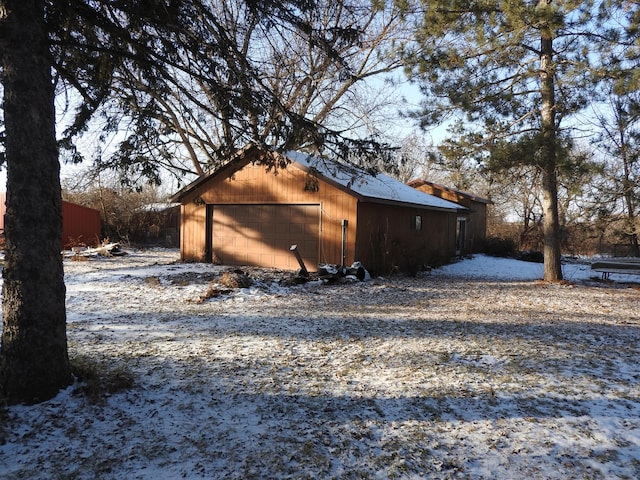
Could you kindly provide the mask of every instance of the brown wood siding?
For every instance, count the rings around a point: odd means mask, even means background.
[[[453,212],[444,212],[415,208],[399,207],[364,203],[359,206],[359,221],[356,257],[371,271],[378,274],[387,274],[396,269],[404,271],[417,271],[424,265],[439,265],[448,261],[455,255],[455,235],[457,214]],[[416,216],[421,216],[421,230],[414,230],[412,220]]]
[[[320,205],[320,219],[319,262],[341,264],[342,219],[348,220],[346,262],[350,265],[355,259],[355,250],[354,241],[356,237],[357,219],[357,199],[342,190],[320,180],[317,184],[317,191],[307,188],[315,182],[305,171],[293,165],[285,169],[278,170],[277,174],[265,171],[265,166],[248,164],[232,175],[226,174],[216,175],[182,198],[182,223],[181,250],[183,260],[204,261],[206,251],[205,204],[214,205],[229,205],[249,204],[260,205],[277,204],[300,205]],[[310,270],[316,269],[308,265]]]
[[[181,224],[182,226],[180,239],[181,249],[181,259],[184,261],[205,261],[207,252],[206,243],[206,206],[192,201],[182,205],[181,210]]]
[[[437,186],[426,184],[421,184],[414,187],[419,190],[459,204],[469,209],[469,211],[458,215],[460,217],[465,217],[468,219],[465,246],[465,250],[462,254],[472,253],[474,246],[486,239],[487,211],[487,205],[483,202],[474,200],[460,192],[439,188]]]

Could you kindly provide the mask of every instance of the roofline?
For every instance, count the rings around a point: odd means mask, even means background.
[[[309,173],[310,168],[300,163],[283,152],[278,152],[274,150],[265,150],[254,144],[249,144],[234,153],[232,157],[228,162],[218,169],[198,178],[194,181],[177,192],[169,198],[169,202],[176,202],[181,203],[181,200],[212,178],[222,175],[229,171],[234,172],[241,169],[252,161],[251,154],[263,151],[266,152],[273,152],[282,155],[288,159],[290,163],[287,167],[292,165],[304,172]],[[464,212],[470,209],[461,205],[456,208],[450,208],[427,205],[373,197],[363,195],[353,190],[316,170],[316,174],[326,183],[356,198],[359,202],[386,205],[408,207],[426,210],[450,212]],[[310,153],[305,155],[313,157]],[[422,193],[429,195],[425,192]]]
[[[388,199],[384,199],[373,197],[363,195],[341,184],[330,177],[325,176],[321,172],[316,170],[318,176],[325,182],[355,197],[359,202],[366,203],[371,203],[383,205],[409,207],[427,210],[443,211],[448,212],[462,212],[469,211],[469,209],[461,205],[457,208],[451,208],[432,206],[423,204],[419,204]],[[291,161],[290,165],[293,165],[300,170],[309,173],[309,167],[303,165],[294,159],[284,154]],[[311,157],[313,155],[309,154],[307,155]],[[422,192],[427,196],[426,192]]]
[[[374,204],[396,206],[408,207],[425,210],[448,212],[459,212],[461,213],[469,211],[468,207],[461,206],[454,208],[441,207],[407,202],[396,201],[388,199],[381,199],[370,197],[363,197],[360,201],[363,203],[370,203]],[[448,201],[451,203],[456,203],[454,202]]]
[[[230,170],[242,168],[250,162],[250,154],[253,151],[257,152],[261,150],[259,147],[254,144],[247,144],[246,146],[236,151],[231,157],[229,161],[219,168],[199,177],[195,180],[181,189],[169,198],[169,202],[175,203],[173,202],[181,203],[181,199],[183,198],[206,182],[214,176],[220,175],[227,170]]]
[[[314,169],[317,175],[325,182],[338,189],[355,197],[360,201],[364,199],[365,197],[358,193],[341,184],[335,180],[322,174],[318,169]],[[282,154],[290,160],[290,165],[293,165],[300,170],[309,174],[311,169],[292,158],[284,153]],[[304,154],[311,157],[314,155],[308,154]]]

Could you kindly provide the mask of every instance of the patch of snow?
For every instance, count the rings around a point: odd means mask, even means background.
[[[640,477],[640,345],[639,290],[629,277],[621,283],[598,281],[585,264],[564,265],[564,274],[576,283],[550,284],[535,281],[542,277],[541,265],[479,256],[412,278],[400,276],[333,285],[317,281],[288,286],[264,275],[250,286],[198,302],[228,268],[205,264],[179,264],[176,250],[148,250],[117,257],[65,263],[70,358],[86,358],[104,372],[129,372],[134,386],[91,401],[76,383],[46,403],[0,409],[0,479],[187,478],[371,478],[434,479],[455,478],[564,479]]]
[[[515,259],[494,257],[480,254],[474,255],[472,259],[466,259],[442,267],[434,271],[435,274],[467,278],[471,279],[475,278],[492,279],[499,281],[529,281],[542,279],[544,271],[542,263],[528,262]],[[587,281],[601,278],[601,274],[592,270],[588,261],[581,262],[563,263],[562,268],[563,278],[568,281]],[[610,274],[610,282],[640,283],[640,275],[616,274]]]

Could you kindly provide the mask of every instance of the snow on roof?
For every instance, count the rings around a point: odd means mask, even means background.
[[[152,203],[146,204],[138,208],[138,211],[153,212],[162,212],[180,206],[180,203],[170,202],[156,202]]]
[[[306,168],[314,168],[321,175],[331,180],[363,197],[373,200],[384,200],[444,210],[467,210],[463,206],[420,191],[386,175],[381,173],[374,176],[359,168],[324,158],[315,157],[301,152],[289,151],[286,156]]]

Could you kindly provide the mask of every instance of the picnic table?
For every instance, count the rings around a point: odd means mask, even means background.
[[[602,279],[608,281],[610,274],[619,274],[640,275],[640,257],[621,257],[619,258],[614,258],[596,261],[591,264],[591,269],[602,274]]]

